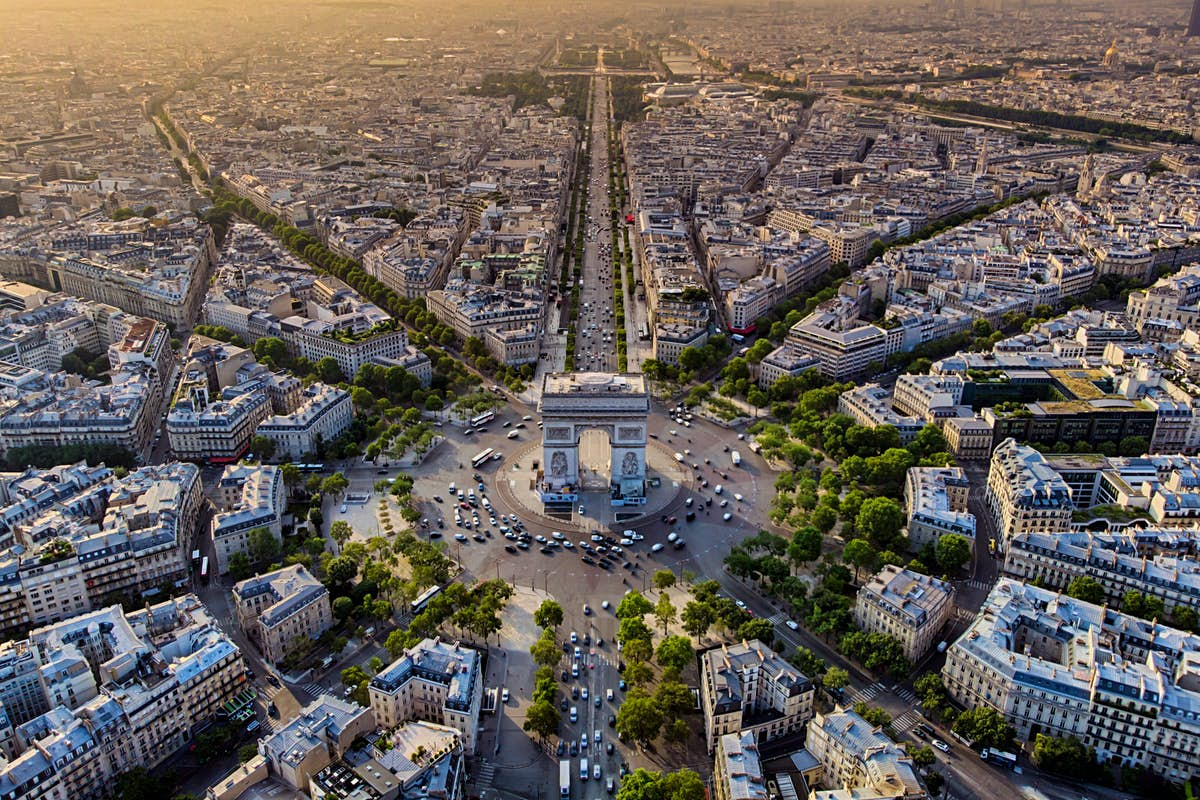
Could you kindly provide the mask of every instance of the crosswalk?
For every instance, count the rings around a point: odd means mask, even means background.
[[[768,622],[775,626],[782,624],[787,618],[785,614],[781,612],[777,612],[767,618]]]
[[[915,727],[921,720],[920,716],[915,710],[910,710],[892,720],[890,727],[896,733],[903,733]]]
[[[990,588],[991,584],[987,581],[976,579],[972,579],[962,582],[965,586],[972,589],[981,590]]]
[[[906,688],[900,688],[895,690],[894,694],[903,701],[908,704],[911,705],[916,703],[916,696],[912,691]]]
[[[495,771],[495,767],[490,763],[485,763],[478,767],[475,781],[477,790],[483,790],[491,787],[494,779]]]
[[[316,682],[310,682],[308,683],[298,684],[298,688],[299,688],[312,697],[316,698],[330,691]]]
[[[959,608],[955,608],[953,617],[957,620],[968,622],[974,619],[978,614],[978,612],[969,609]]]
[[[872,699],[886,689],[882,683],[878,682],[871,685],[855,691],[850,694],[849,699],[849,703],[853,705],[859,702],[865,702]]]

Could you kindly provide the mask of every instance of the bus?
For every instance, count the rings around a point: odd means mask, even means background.
[[[647,341],[650,337],[647,323],[646,325],[644,322],[640,327],[639,338],[643,341]]]
[[[318,463],[308,464],[302,463],[295,465],[298,470],[302,472],[310,473],[323,472],[325,468],[324,464]]]
[[[202,558],[200,575],[201,579],[206,584],[209,580],[209,558],[206,556]]]
[[[730,456],[731,454],[731,461],[733,466],[740,466],[742,460],[739,450],[732,450]]]
[[[471,462],[472,468],[478,469],[483,464],[489,460],[494,452],[494,448],[487,448],[472,458]]]
[[[442,591],[442,587],[438,585],[434,585],[429,588],[414,600],[411,604],[411,609],[413,616],[424,610],[429,601]]]
[[[470,426],[477,428],[494,420],[495,414],[493,410],[489,410],[470,418]]]
[[[566,799],[570,796],[571,776],[571,768],[569,759],[562,759],[560,762],[560,798]]]
[[[1017,761],[1017,755],[993,748],[984,748],[981,752],[981,759],[995,765],[1011,769],[1015,768]]]

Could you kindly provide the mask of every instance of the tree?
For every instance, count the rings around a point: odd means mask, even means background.
[[[673,586],[676,581],[675,575],[670,569],[660,569],[655,572],[653,576],[652,581],[654,588],[660,591],[664,590]]]
[[[552,666],[558,663],[561,658],[562,653],[551,629],[546,629],[530,648],[530,652],[536,664],[547,666]]]
[[[826,673],[830,668],[823,659],[818,656],[811,650],[799,645],[790,660],[803,674],[811,679]]]
[[[675,720],[695,707],[695,699],[688,687],[681,682],[664,680],[658,687],[654,695],[654,700],[666,719]]]
[[[625,618],[621,620],[618,630],[618,639],[625,647],[635,640],[643,640],[650,641],[652,638],[652,632],[639,615]]]
[[[948,574],[953,574],[971,558],[971,547],[970,542],[960,534],[951,533],[943,535],[938,539],[935,549],[936,559],[940,567]]]
[[[349,524],[343,520],[335,520],[330,527],[330,536],[339,546],[344,548],[345,544],[352,536],[353,530]]]
[[[676,609],[667,593],[662,593],[659,598],[655,606],[654,612],[657,621],[662,628],[665,636],[669,624],[675,620],[676,616]]]
[[[891,715],[881,708],[873,706],[869,706],[866,702],[861,701],[853,705],[853,711],[874,727],[885,727],[891,724]]]
[[[239,763],[245,763],[253,758],[258,754],[257,745],[256,743],[249,743],[241,746],[238,750],[238,759]],[[178,800],[178,795],[177,797],[173,800]]]
[[[1158,597],[1144,594],[1131,590],[1122,595],[1121,610],[1125,613],[1147,620],[1160,620],[1165,618],[1165,608],[1164,601]]]
[[[823,538],[820,530],[810,526],[805,526],[795,532],[787,550],[787,555],[792,562],[799,565],[815,560],[820,557]]]
[[[663,723],[663,716],[655,699],[640,689],[635,688],[631,690],[619,708],[615,725],[619,735],[623,738],[634,741],[640,746],[645,746],[656,738]]]
[[[561,605],[553,599],[545,599],[534,612],[534,622],[540,627],[544,629],[555,629],[563,623],[564,617],[564,611]]]
[[[904,524],[904,513],[899,503],[888,497],[872,497],[863,501],[855,520],[856,529],[863,534],[879,549],[888,549],[901,534],[901,530]]]
[[[836,691],[845,687],[849,682],[849,675],[846,670],[832,665],[825,673],[822,679],[822,683],[826,688]]]
[[[1194,631],[1200,623],[1200,616],[1197,611],[1188,606],[1178,605],[1172,609],[1171,616],[1172,624],[1176,627],[1185,630]]]
[[[335,598],[332,604],[332,611],[336,618],[343,621],[349,618],[353,612],[354,608],[354,603],[351,597],[343,595]]]
[[[252,438],[251,445],[251,452],[263,460],[269,460],[274,457],[276,450],[277,444],[275,440],[269,437],[260,435],[257,435]]]
[[[822,533],[828,533],[835,525],[837,521],[837,512],[828,506],[824,505],[820,505],[810,514],[810,520],[815,527]]]
[[[774,625],[766,618],[753,618],[741,624],[737,630],[737,638],[747,640],[759,640],[768,646],[772,646],[775,638],[774,631]]]
[[[690,639],[683,636],[668,636],[660,643],[656,654],[656,658],[660,666],[681,671],[692,661],[694,654]]]
[[[327,356],[318,360],[315,366],[317,374],[321,381],[328,384],[335,384],[343,382],[345,378],[337,361],[331,357]]]
[[[686,603],[681,614],[681,621],[685,632],[694,637],[701,638],[706,634],[716,619],[715,610],[707,603],[693,600]]]
[[[623,597],[616,610],[615,615],[618,619],[640,618],[654,610],[654,606],[640,592],[632,591]]]
[[[331,560],[327,568],[326,576],[331,586],[343,586],[349,583],[357,574],[358,566],[353,559],[343,555]]]
[[[1074,778],[1088,778],[1096,767],[1095,752],[1076,737],[1055,737],[1040,733],[1035,736],[1033,754],[1033,761],[1038,768],[1050,772]]]
[[[1088,576],[1078,576],[1070,581],[1066,589],[1066,594],[1071,597],[1082,601],[1099,605],[1105,602],[1105,592],[1103,586],[1094,579]]]
[[[923,769],[933,765],[937,760],[936,756],[931,747],[914,742],[905,743],[905,751],[915,766]]]
[[[642,663],[649,660],[653,654],[653,649],[650,638],[634,638],[627,641],[622,639],[623,654],[628,662],[632,663]]]
[[[873,566],[877,558],[877,551],[866,539],[852,539],[844,545],[842,557],[843,561],[854,566],[855,570],[855,582],[859,580],[859,569],[865,567],[869,569]]]
[[[556,734],[560,723],[560,714],[558,709],[554,706],[552,701],[541,699],[530,705],[528,709],[523,727],[525,731],[536,734],[540,739],[544,740]]]
[[[348,488],[349,484],[348,479],[340,472],[336,472],[331,475],[323,479],[321,483],[321,492],[328,495],[338,496]]]
[[[230,579],[236,582],[251,577],[254,573],[249,558],[245,553],[239,552],[233,554],[230,558],[228,564],[228,572]]]
[[[971,742],[973,746],[995,748],[1007,750],[1015,737],[1015,730],[996,709],[984,706],[979,706],[967,710],[960,714],[953,724],[953,731]]]
[[[706,796],[705,786],[699,775],[690,769],[683,768],[664,774],[639,768],[624,779],[616,795],[616,800],[703,800]]]

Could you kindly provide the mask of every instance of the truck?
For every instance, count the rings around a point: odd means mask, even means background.
[[[981,759],[994,765],[1011,769],[1015,768],[1017,761],[1017,755],[994,748],[984,748],[981,752]]]
[[[560,797],[564,800],[569,797],[571,784],[571,767],[569,759],[562,759],[560,762]]]
[[[740,466],[741,462],[741,456],[739,450],[732,450],[731,453],[731,461],[734,467]]]

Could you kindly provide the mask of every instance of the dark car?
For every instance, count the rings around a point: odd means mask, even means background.
[[[591,640],[590,634],[586,633],[583,638],[583,642],[584,646],[590,646]]]
[[[475,534],[472,538],[479,543],[486,543],[486,538],[479,534]]]
[[[595,560],[590,557],[585,555],[581,557],[581,561],[586,564],[592,565],[596,564]]]
[[[431,531],[429,534],[429,539],[434,540],[442,538],[443,534],[437,531]]]
[[[606,753],[610,755],[614,752],[614,745],[609,741],[606,745]]]
[[[688,523],[693,522],[696,517],[696,513],[693,511],[688,511],[685,518]]]
[[[560,707],[562,711],[567,711],[569,707],[568,700],[564,696],[560,703]]]
[[[615,715],[610,714],[608,718],[608,727],[615,727],[616,720]]]
[[[272,674],[268,673],[266,677],[267,682],[272,686],[277,688],[281,688],[281,685],[278,679]]]
[[[519,541],[516,546],[522,550],[527,550],[531,547],[527,541]]]
[[[509,553],[514,554],[518,552],[516,547],[512,545],[505,545],[504,550]]]
[[[439,495],[433,495],[433,500],[438,503],[443,503],[443,498]]]
[[[562,670],[561,675],[562,682],[567,683],[569,680],[569,672],[566,670]],[[564,644],[564,651],[568,650],[567,649],[567,645]]]
[[[543,547],[539,549],[541,553],[546,555],[550,555],[554,553],[554,548],[548,547]]]
[[[572,699],[579,699],[579,686],[572,686],[571,691],[571,695]]]
[[[620,680],[619,681],[619,688],[621,691],[625,691],[627,687],[626,682],[622,679]]]
[[[594,705],[596,708],[600,708],[602,704],[602,700],[598,693],[594,700]]]
[[[270,702],[268,706],[268,715],[275,718],[279,717],[279,711],[277,706],[274,702]]]
[[[565,741],[559,740],[556,751],[556,755],[561,758],[567,750]]]
[[[667,520],[667,523],[673,525],[677,523],[677,517],[673,516],[669,516]]]
[[[379,475],[384,475],[389,474],[387,470],[382,469],[377,471],[378,476]]]
[[[573,740],[570,744],[570,754],[572,757],[577,756],[579,751],[578,748],[578,743]]]
[[[685,544],[685,540],[681,538],[674,541],[674,549],[679,550],[684,548]]]

